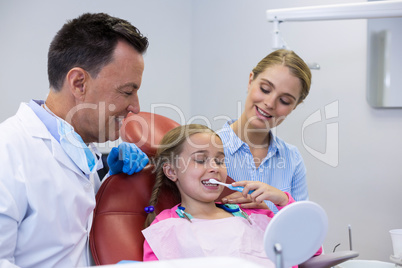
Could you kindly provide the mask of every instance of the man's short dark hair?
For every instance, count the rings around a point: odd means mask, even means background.
[[[92,77],[96,77],[103,67],[112,61],[114,50],[119,40],[125,40],[142,55],[148,48],[148,39],[142,35],[138,29],[127,21],[104,13],[98,13],[94,14],[86,13],[77,18],[69,21],[60,29],[50,44],[48,55],[48,75],[50,87],[57,91],[61,90],[65,77],[69,70],[75,67],[80,67],[87,71]]]

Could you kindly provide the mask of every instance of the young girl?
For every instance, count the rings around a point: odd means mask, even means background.
[[[145,237],[144,248],[144,261],[209,256],[231,256],[244,258],[262,264],[266,267],[274,267],[273,263],[267,258],[263,246],[264,231],[269,221],[274,215],[272,211],[260,209],[241,209],[238,205],[232,204],[223,205],[215,202],[223,190],[223,186],[209,182],[210,178],[222,182],[226,182],[227,174],[224,160],[225,158],[222,142],[218,135],[205,126],[194,124],[175,128],[165,135],[157,152],[156,165],[156,180],[149,206],[155,206],[158,201],[159,190],[163,187],[168,187],[174,195],[179,194],[182,202],[171,209],[163,210],[156,218],[154,213],[149,213],[146,224],[147,228],[143,232]],[[295,201],[290,195],[261,182],[240,181],[233,184],[235,186],[244,186],[243,195],[258,203],[268,200],[274,203],[279,209]],[[253,191],[250,195],[248,191]]]

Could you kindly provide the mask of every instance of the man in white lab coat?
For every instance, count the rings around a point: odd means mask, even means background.
[[[118,139],[120,122],[130,112],[139,113],[138,91],[140,87],[144,68],[143,53],[147,50],[148,40],[136,28],[127,21],[101,13],[95,14],[86,13],[73,20],[67,22],[57,34],[50,45],[48,57],[48,71],[50,90],[46,101],[38,101],[32,100],[28,103],[22,103],[16,115],[0,124],[0,267],[79,267],[91,265],[91,256],[88,245],[88,239],[95,202],[95,195],[101,183],[96,171],[102,167],[100,154],[91,143]],[[126,144],[126,151],[135,154],[129,168],[131,173],[140,170],[148,161],[146,156],[134,146]],[[113,173],[121,172],[126,164],[116,153],[108,160]]]

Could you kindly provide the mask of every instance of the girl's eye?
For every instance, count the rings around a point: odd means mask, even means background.
[[[225,163],[224,159],[215,159],[215,163],[218,165],[224,165]]]
[[[195,162],[199,164],[204,164],[205,163],[205,159],[194,159]]]

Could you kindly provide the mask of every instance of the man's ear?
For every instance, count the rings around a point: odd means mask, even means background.
[[[174,182],[177,181],[177,173],[173,166],[171,164],[167,163],[166,162],[163,166],[163,171],[167,178],[168,178]]]
[[[83,69],[79,67],[74,67],[67,73],[66,77],[66,81],[72,93],[75,97],[79,99],[83,97],[85,95],[86,91],[86,85],[88,78],[88,73]]]

